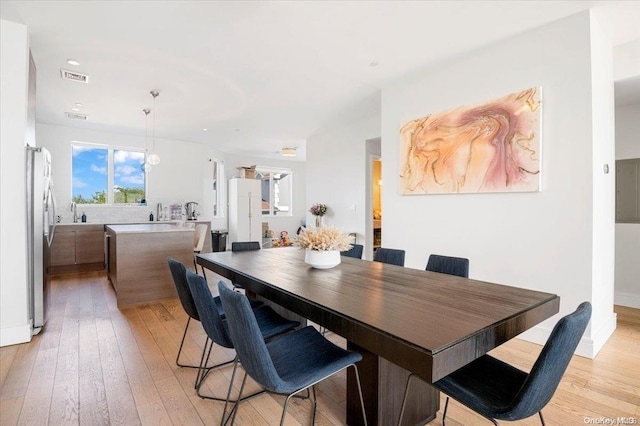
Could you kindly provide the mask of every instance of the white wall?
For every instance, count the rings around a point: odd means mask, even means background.
[[[212,191],[210,190],[211,158],[223,159],[223,155],[203,145],[189,142],[156,138],[156,152],[161,158],[160,164],[152,167],[147,179],[147,206],[106,206],[84,205],[78,207],[80,211],[86,211],[89,222],[103,222],[148,221],[150,211],[156,216],[157,202],[166,206],[194,201],[199,203],[198,210],[202,213],[201,220],[213,220]],[[71,202],[71,146],[73,142],[81,142],[144,149],[145,145],[145,136],[138,136],[38,123],[36,130],[38,144],[50,150],[52,157],[52,171],[55,184],[58,206],[63,222],[72,222],[72,215],[69,208]]]
[[[31,328],[28,322],[28,305],[26,263],[26,186],[25,139],[27,128],[27,93],[29,57],[27,26],[0,20],[0,112],[0,298],[0,346],[26,342],[31,339]]]
[[[592,269],[592,301],[598,301],[593,304],[591,338],[594,344],[594,353],[597,353],[616,327],[615,316],[612,311],[614,295],[615,233],[615,173],[611,171],[615,163],[615,125],[613,69],[613,51],[610,41],[602,30],[599,19],[599,13],[594,11],[590,14],[591,22],[590,28],[591,42],[591,115],[593,156],[592,160],[593,198],[592,206],[593,216]]]
[[[640,39],[638,39],[615,47],[613,51],[614,59],[614,77],[615,81],[637,76],[640,72]]]
[[[356,232],[358,243],[366,246],[365,237],[367,226],[367,218],[373,214],[367,211],[366,199],[368,174],[367,140],[380,137],[380,118],[375,116],[363,119],[346,126],[329,130],[321,134],[315,135],[307,140],[307,173],[309,177],[307,184],[306,211],[314,203],[325,203],[329,208],[324,220],[324,224],[338,227],[347,232]],[[312,224],[313,216],[307,212],[307,222]],[[370,249],[365,246],[365,254]]]
[[[640,308],[640,224],[634,223],[617,223],[615,227],[616,237],[615,250],[616,254],[615,263],[615,303],[620,305]],[[616,159],[640,158],[640,104],[616,108],[615,126],[616,132]]]
[[[281,168],[291,169],[293,173],[293,197],[292,216],[270,217],[264,217],[261,221],[269,223],[269,228],[275,232],[276,237],[279,237],[281,231],[287,231],[291,239],[295,236],[297,230],[306,216],[306,201],[305,197],[307,182],[307,170],[305,162],[298,161],[255,158],[254,157],[226,154],[225,158],[226,180],[240,175],[237,167],[246,167],[254,165],[266,167]],[[228,229],[227,221],[225,218],[224,222],[216,222],[217,228],[212,229]]]
[[[405,79],[382,91],[382,154],[384,165],[382,194],[384,218],[383,246],[406,249],[406,266],[423,269],[430,253],[469,257],[471,278],[557,293],[561,298],[560,315],[568,314],[582,301],[591,301],[598,313],[579,348],[579,353],[594,357],[604,341],[593,342],[594,330],[598,330],[598,340],[607,339],[600,331],[605,324],[616,324],[611,305],[593,297],[594,235],[594,186],[594,164],[609,154],[594,152],[594,130],[592,101],[605,93],[593,95],[591,69],[592,62],[590,13],[583,13],[550,24],[480,50],[471,55]],[[542,192],[535,193],[400,196],[399,191],[399,129],[402,122],[458,106],[489,100],[533,86],[543,86],[542,133]],[[546,321],[524,336],[529,339],[544,343],[557,316]],[[612,290],[613,283],[604,266],[598,286]],[[596,200],[609,198],[607,185],[601,185]],[[598,237],[604,241],[610,240],[603,229]]]

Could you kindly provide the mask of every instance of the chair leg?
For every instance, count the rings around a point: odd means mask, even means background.
[[[366,413],[361,385],[358,368],[357,368],[356,364],[353,364],[354,369],[358,388],[362,412],[365,426],[367,426],[368,422],[367,421]]]
[[[311,392],[313,399],[312,413],[311,420],[311,425],[314,425],[315,421],[316,414],[317,410],[317,401],[315,389],[315,385],[314,384],[311,388]]]
[[[230,417],[231,421],[230,426],[234,424],[235,419],[239,406],[240,402],[245,399],[247,399],[242,397],[242,393],[243,393],[246,381],[248,375],[245,370],[245,372],[241,386],[239,395],[238,399],[230,413],[229,417],[224,423],[225,426]],[[224,414],[223,412],[223,416],[224,418]]]
[[[288,404],[290,399],[293,395],[294,394],[290,394],[286,396],[285,402],[283,408],[282,416],[281,417],[280,426],[283,426],[287,411]]]
[[[226,423],[225,418],[227,407],[229,404],[230,400],[230,396],[234,381],[237,368],[238,364],[238,359],[237,355],[234,361],[234,366],[226,398],[221,421],[221,426],[222,426]],[[239,398],[241,397],[242,389],[241,389],[240,393]],[[231,416],[231,413],[228,415]]]
[[[539,415],[541,422],[542,426],[545,426],[544,417],[543,419],[542,411],[539,411]]]
[[[443,426],[445,426],[445,422],[447,410],[448,408],[449,398],[447,395],[446,399],[445,406],[443,414],[443,418],[442,423],[443,421]]]
[[[411,380],[414,376],[414,373],[411,373],[408,377],[403,398],[400,415],[398,421],[398,426],[402,424],[404,413],[409,392],[411,381]],[[446,412],[446,407],[445,409],[445,414]]]
[[[190,323],[191,317],[188,317],[188,321],[187,321],[183,335],[179,349],[176,360],[176,365],[180,367],[193,368],[200,368],[197,366],[183,364],[180,364],[179,360],[184,343]]]

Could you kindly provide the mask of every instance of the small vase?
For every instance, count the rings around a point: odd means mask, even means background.
[[[322,226],[323,222],[322,216],[315,216],[315,225],[318,229],[319,228]]]
[[[306,250],[305,255],[305,262],[314,268],[319,269],[328,269],[337,266],[341,261],[340,253],[338,250],[324,251],[310,250]]]

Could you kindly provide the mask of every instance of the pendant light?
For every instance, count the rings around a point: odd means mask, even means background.
[[[157,110],[156,111],[155,101],[159,94],[158,90],[153,90],[149,92],[153,98],[153,109],[156,113],[154,113],[153,120],[153,138],[152,153],[147,156],[147,162],[152,165],[158,165],[160,162],[160,158],[155,152],[155,136],[156,122],[155,117]]]
[[[150,165],[147,161],[148,157],[148,115],[149,115],[151,111],[149,108],[144,108],[143,111],[145,115],[145,161],[141,166],[142,171],[147,172],[149,172],[152,168],[151,163]]]

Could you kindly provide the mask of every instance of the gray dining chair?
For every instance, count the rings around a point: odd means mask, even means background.
[[[258,241],[249,241],[247,242],[232,242],[231,246],[232,252],[251,251],[259,250],[261,249],[260,244]]]
[[[190,323],[192,319],[199,322],[200,318],[187,281],[186,274],[187,269],[184,264],[170,257],[167,261],[182,307],[188,317],[176,359],[176,364],[178,367],[200,369],[193,388],[197,388],[199,382],[201,365],[184,364],[180,362],[180,358],[189,327]],[[224,318],[224,311],[219,297],[215,297],[212,304],[220,317]],[[233,358],[232,360],[214,365],[209,367],[205,367],[206,372],[233,362]],[[253,309],[262,305],[262,302],[250,300]],[[209,337],[207,337],[205,343],[206,348]]]
[[[248,241],[244,242],[232,242],[231,247],[232,252],[256,251],[261,250],[260,242],[256,241]],[[233,281],[233,286],[237,289],[243,289],[244,287],[237,283]]]
[[[496,425],[496,420],[514,421],[524,419],[537,413],[543,426],[545,424],[541,411],[551,399],[559,384],[591,317],[592,308],[590,302],[582,302],[574,312],[562,318],[557,322],[529,374],[489,355],[484,355],[434,383],[433,386],[447,395],[443,417],[444,426],[450,396]],[[411,380],[417,375],[411,374],[408,379],[398,424],[401,425]]]
[[[340,252],[341,256],[351,257],[354,258],[360,259],[362,258],[363,250],[363,245],[357,244],[353,244],[351,248],[348,250]]]
[[[430,271],[468,278],[469,268],[469,260],[465,258],[454,257],[431,254],[429,257],[425,270]]]
[[[390,264],[401,266],[404,266],[405,256],[405,251],[403,250],[384,248],[378,248],[374,255],[374,261]]]
[[[280,425],[283,425],[290,398],[302,391],[311,388],[312,404],[312,425],[315,418],[316,408],[315,384],[349,367],[354,367],[364,420],[366,425],[366,416],[359,376],[356,364],[363,357],[358,353],[342,349],[326,339],[311,326],[289,333],[267,343],[261,338],[259,326],[251,311],[247,298],[242,294],[231,290],[223,282],[219,282],[218,287],[222,303],[228,318],[229,331],[238,355],[238,359],[245,371],[238,400],[242,400],[242,394],[248,374],[269,392],[287,395],[283,408]],[[224,405],[223,418],[225,423],[230,419],[233,424],[239,406],[237,402],[225,420],[228,403]],[[235,373],[236,365],[232,377],[232,382]]]

